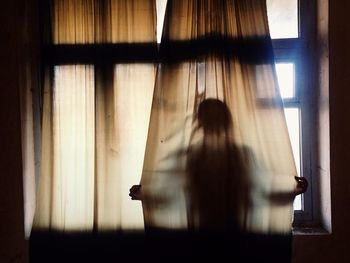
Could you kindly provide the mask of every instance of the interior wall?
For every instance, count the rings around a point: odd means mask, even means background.
[[[29,226],[33,211],[35,187],[34,182],[35,177],[34,164],[34,154],[33,143],[34,139],[33,128],[33,117],[32,94],[38,92],[39,84],[38,66],[39,60],[39,34],[37,10],[37,0],[14,0],[2,2],[0,12],[0,33],[1,37],[0,46],[0,139],[1,143],[0,162],[0,262],[28,262],[28,251],[24,231],[24,221]],[[25,174],[26,185],[31,191],[23,191],[23,174]],[[26,147],[21,147],[22,139]]]
[[[23,1],[17,0],[13,1],[4,1],[1,3],[0,20],[0,33],[1,37],[0,46],[0,136],[1,145],[0,158],[0,262],[26,262],[26,243],[24,237],[23,210],[22,176],[21,153],[20,117],[19,82],[19,63],[18,52],[21,47],[21,28],[23,25],[21,20]]]
[[[329,91],[330,141],[330,158],[331,202],[332,234],[328,235],[319,235],[295,236],[293,250],[293,263],[310,262],[350,262],[349,240],[350,228],[350,213],[349,209],[350,195],[350,180],[349,171],[350,155],[349,151],[350,147],[350,119],[349,115],[350,95],[350,67],[348,62],[350,59],[350,30],[349,15],[348,11],[350,7],[350,1],[329,1],[329,24],[328,28],[329,32],[329,89],[327,85],[327,75],[325,78],[325,71],[328,67],[327,63],[321,66],[319,73],[321,86],[319,104],[320,102],[320,115],[321,127],[325,117],[323,109]],[[324,164],[319,167],[321,173],[321,177],[327,175],[327,166]],[[327,132],[320,130],[320,140],[328,140]],[[321,208],[324,213],[329,213],[330,208],[329,204],[324,203]],[[324,48],[324,43],[319,42],[321,50]],[[321,165],[324,156],[320,156]],[[320,199],[328,199],[324,195]],[[323,18],[319,17],[321,24]],[[321,183],[321,196],[322,194],[322,181]],[[327,55],[323,59],[327,59]]]

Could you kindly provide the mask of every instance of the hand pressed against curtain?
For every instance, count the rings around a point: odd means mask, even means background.
[[[306,192],[308,188],[308,182],[306,178],[302,177],[297,177],[296,175],[295,179],[297,183],[296,187],[295,188],[294,193],[295,195],[299,195]]]
[[[130,188],[129,192],[130,190],[129,196],[130,196],[132,200],[142,200],[142,196],[141,185],[134,185]]]

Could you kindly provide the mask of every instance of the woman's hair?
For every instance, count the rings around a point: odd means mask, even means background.
[[[232,127],[232,119],[231,114],[227,106],[223,101],[216,99],[210,98],[212,99],[205,99],[199,104],[197,116],[199,122],[199,126],[203,128],[205,132],[218,132],[226,130]]]

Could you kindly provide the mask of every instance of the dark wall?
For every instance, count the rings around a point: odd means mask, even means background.
[[[350,243],[349,239],[350,231],[350,172],[349,168],[350,160],[350,112],[349,108],[350,102],[350,26],[349,19],[350,1],[329,1],[329,90],[330,112],[330,159],[331,187],[332,229],[332,234],[319,236],[298,236],[294,238],[294,249],[293,254],[295,263],[300,262],[350,262]]]
[[[23,17],[23,3],[19,0],[13,1],[2,1],[0,10],[0,37],[1,35],[0,47],[0,143],[1,148],[0,155],[0,262],[25,262],[26,256],[26,245],[24,237],[23,216],[22,179],[20,127],[19,80],[20,61],[18,56],[19,50],[23,47],[21,27],[23,27],[22,19]]]

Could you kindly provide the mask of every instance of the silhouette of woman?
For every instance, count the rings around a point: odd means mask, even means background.
[[[250,204],[250,197],[249,199],[251,185],[250,178],[251,169],[254,169],[254,154],[246,147],[236,145],[233,138],[233,126],[231,114],[226,104],[220,100],[211,98],[203,100],[199,105],[195,118],[196,123],[192,138],[196,137],[198,139],[192,141],[187,152],[187,176],[185,189],[187,200],[187,208],[188,225],[190,229],[195,230],[244,230],[247,215]],[[297,183],[292,196],[305,192],[308,186],[307,182],[304,178],[296,177]],[[129,196],[134,200],[142,200],[142,189],[141,185],[134,185],[130,190]]]
[[[239,227],[240,221],[244,222],[244,216],[249,203],[249,180],[248,176],[249,160],[242,155],[244,149],[240,149],[233,143],[232,130],[233,126],[230,111],[225,103],[216,99],[206,99],[200,103],[197,113],[198,126],[195,132],[201,131],[202,135],[202,139],[197,143],[191,146],[188,153],[187,165],[188,173],[188,183],[187,188],[189,209],[188,210],[188,219],[190,228],[194,229],[209,230],[224,230],[235,229]]]

